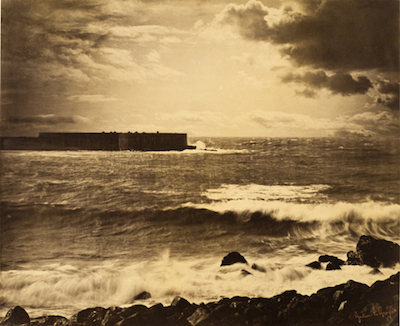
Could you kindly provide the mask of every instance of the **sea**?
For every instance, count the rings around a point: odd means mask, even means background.
[[[33,317],[48,315],[61,315],[68,318],[79,311],[91,307],[130,306],[136,304],[151,306],[157,303],[169,305],[176,295],[195,303],[217,301],[227,296],[271,297],[287,290],[295,290],[302,295],[310,295],[321,288],[340,284],[352,280],[370,285],[376,281],[385,279],[400,270],[400,263],[392,268],[380,268],[380,274],[372,274],[369,266],[342,266],[341,270],[315,270],[305,266],[326,254],[346,260],[348,251],[355,250],[360,235],[367,235],[400,243],[399,166],[399,139],[303,138],[204,138],[189,138],[198,148],[194,150],[158,152],[114,151],[4,151],[0,152],[1,212],[1,240],[0,317],[13,306],[20,305]],[[221,261],[229,252],[240,252],[249,263],[221,267]],[[137,295],[145,291],[151,294],[151,298],[135,299]]]

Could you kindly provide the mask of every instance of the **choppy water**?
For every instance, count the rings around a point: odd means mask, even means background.
[[[236,295],[269,297],[293,288],[303,294],[310,294],[323,287],[335,285],[351,279],[368,284],[391,275],[400,268],[382,269],[382,275],[371,275],[369,267],[345,266],[339,271],[318,271],[303,267],[323,254],[335,255],[345,260],[347,251],[354,250],[359,236],[366,234],[400,243],[399,166],[399,143],[395,141],[368,141],[333,139],[277,139],[209,138],[197,143],[208,150],[173,152],[113,152],[79,151],[59,152],[1,151],[1,270],[0,317],[15,304],[23,306],[33,316],[51,313],[68,317],[79,310],[94,306],[130,305],[135,295],[143,291],[151,292],[152,298],[140,303],[151,304],[158,302],[169,304],[176,294],[198,303]],[[250,266],[255,263],[265,269],[264,273],[247,268],[253,275],[242,276],[242,266],[219,267],[223,256],[232,251],[238,251],[246,257]]]

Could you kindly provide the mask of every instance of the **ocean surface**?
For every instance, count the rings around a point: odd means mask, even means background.
[[[346,266],[336,271],[314,270],[304,266],[324,254],[334,255],[344,260],[348,251],[355,249],[359,237],[364,234],[400,243],[399,166],[399,140],[357,140],[333,138],[288,139],[284,138],[200,138],[191,140],[199,149],[180,152],[32,151],[2,151],[0,175],[1,185],[1,240],[0,317],[14,305],[23,306],[32,317],[53,314],[69,317],[80,310],[90,307],[128,306],[134,304],[152,305],[159,302],[168,306],[177,294],[196,304],[233,296],[268,297],[293,289],[308,296],[321,288],[346,282],[350,279],[370,285],[377,280],[385,279],[400,270],[400,264],[392,268],[382,268],[380,275],[372,275],[370,266]],[[220,267],[222,257],[233,251],[239,251],[250,263]],[[135,301],[134,296],[144,291],[151,293],[151,299]],[[257,264],[262,271],[252,269],[251,264]]]

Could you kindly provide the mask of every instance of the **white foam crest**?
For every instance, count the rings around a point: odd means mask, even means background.
[[[344,202],[315,204],[303,203],[295,203],[280,201],[270,201],[248,200],[241,199],[235,200],[198,204],[188,203],[183,205],[187,207],[193,207],[201,209],[207,209],[221,213],[232,211],[239,213],[250,213],[259,211],[269,215],[278,220],[284,220],[289,219],[299,221],[326,221],[330,222],[335,221],[346,221],[351,222],[355,220],[378,221],[383,221],[390,220],[397,221],[400,217],[400,205],[369,201],[361,203],[348,203]]]
[[[229,184],[222,184],[218,189],[209,189],[201,194],[209,199],[219,201],[242,200],[272,201],[276,200],[289,201],[300,201],[309,200],[314,197],[325,198],[327,197],[319,192],[329,189],[330,185],[325,185],[317,184],[304,186],[286,185],[267,185],[249,184],[245,185]]]

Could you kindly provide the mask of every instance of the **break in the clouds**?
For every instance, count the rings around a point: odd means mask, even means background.
[[[323,71],[318,71],[316,72],[307,72],[303,75],[289,73],[282,77],[282,81],[286,83],[292,82],[304,84],[312,89],[327,89],[334,94],[339,94],[346,96],[356,94],[365,94],[372,85],[371,81],[365,76],[361,76],[355,79],[349,74],[339,73],[329,76]]]

